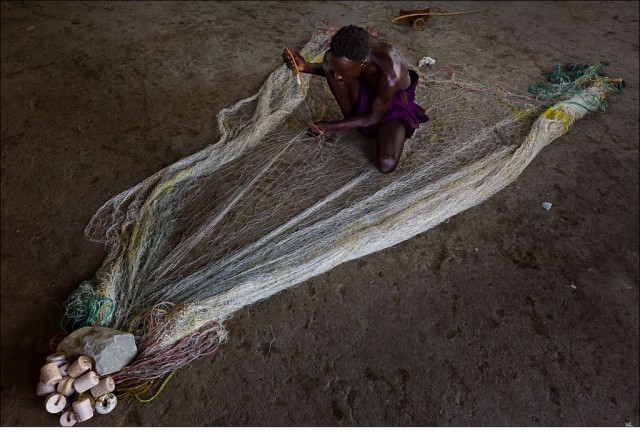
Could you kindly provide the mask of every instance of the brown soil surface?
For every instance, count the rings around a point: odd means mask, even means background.
[[[405,243],[349,263],[239,312],[227,325],[231,337],[217,355],[176,373],[163,394],[151,403],[121,403],[111,415],[95,417],[82,426],[373,426],[608,426],[639,425],[639,347],[638,2],[339,2],[3,2],[1,25],[2,115],[1,386],[2,426],[59,426],[57,417],[47,414],[35,391],[40,366],[49,352],[49,341],[58,331],[64,298],[83,280],[92,277],[104,259],[104,247],[84,240],[83,228],[101,204],[162,168],[218,140],[216,112],[256,92],[272,70],[280,66],[283,47],[301,48],[309,39],[315,24],[324,18],[376,27],[382,38],[398,46],[412,63],[428,55],[466,81],[501,85],[520,94],[558,63],[604,64],[608,75],[626,79],[626,90],[606,111],[581,119],[570,132],[544,149],[514,183],[482,204]],[[438,13],[479,9],[480,13],[430,18],[423,32],[390,22],[400,10],[427,6]],[[543,200],[554,204],[548,213],[541,206]]]

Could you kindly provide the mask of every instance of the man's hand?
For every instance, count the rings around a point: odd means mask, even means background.
[[[308,127],[307,132],[308,136],[319,137],[324,137],[325,133],[325,129],[323,126],[323,122],[318,122],[313,124],[312,124]]]
[[[333,128],[332,123],[328,122],[324,122],[320,121],[322,122],[317,122],[310,125],[307,130],[307,134],[314,137],[318,137],[324,140],[329,141],[334,141],[337,137],[337,129]]]
[[[301,72],[305,72],[306,62],[300,54],[285,47],[282,54],[283,59],[288,68],[295,73]]]

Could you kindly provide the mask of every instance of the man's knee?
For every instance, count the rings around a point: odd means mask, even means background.
[[[377,162],[377,167],[381,173],[387,174],[393,172],[396,168],[398,164],[398,160],[394,157],[390,156],[384,156],[382,157],[378,157]]]
[[[394,171],[398,165],[403,150],[405,138],[405,127],[401,120],[394,120],[386,121],[377,131],[377,167],[379,171],[386,174]]]

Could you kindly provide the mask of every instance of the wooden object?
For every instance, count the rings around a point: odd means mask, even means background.
[[[99,384],[99,376],[94,371],[90,371],[81,376],[74,381],[73,385],[75,389],[78,393],[82,393],[89,390]]]
[[[52,362],[47,364],[41,368],[41,378],[45,385],[49,386],[57,384],[62,378],[58,365],[54,362]]]
[[[61,415],[60,420],[60,422],[61,426],[66,427],[70,427],[74,425],[75,425],[76,421],[75,415],[74,415],[73,411],[66,411]]]
[[[111,392],[115,389],[115,382],[111,376],[107,376],[107,377],[100,379],[99,383],[96,386],[92,387],[90,391],[93,397],[97,398]]]
[[[418,31],[423,30],[426,25],[429,15],[430,11],[429,7],[424,9],[412,10],[400,10],[400,15],[392,21],[401,24],[408,24],[412,26],[414,30]]]
[[[43,382],[39,382],[37,386],[36,393],[37,396],[46,396],[52,393],[56,392],[56,386],[52,384],[53,385],[48,385]]]
[[[72,403],[72,407],[73,411],[76,421],[83,422],[93,417],[94,413],[93,405],[88,397],[80,398]]]
[[[56,393],[51,393],[45,400],[45,407],[48,412],[54,414],[58,413],[63,411],[67,403],[66,399],[63,395]]]
[[[69,396],[75,393],[76,391],[74,387],[74,383],[75,379],[71,377],[68,376],[64,378],[58,383],[57,390],[57,392],[63,395],[64,396]]]
[[[88,357],[84,356],[80,356],[72,363],[68,366],[67,371],[67,375],[76,378],[80,376],[86,372],[91,369],[91,361]]]
[[[466,11],[460,12],[446,12],[442,13],[434,12],[430,12],[429,7],[424,9],[412,10],[401,10],[400,15],[392,20],[393,23],[405,24],[409,24],[416,30],[423,30],[429,16],[449,16],[466,14],[479,12],[479,10]]]

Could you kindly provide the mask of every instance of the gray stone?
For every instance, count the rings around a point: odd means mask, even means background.
[[[128,365],[135,357],[137,353],[137,349],[134,338],[132,334],[105,327],[83,327],[73,332],[65,338],[58,346],[57,350],[65,353],[70,359],[74,359],[79,356],[84,355],[92,359],[95,365],[94,370],[98,375],[102,376],[117,372]]]

